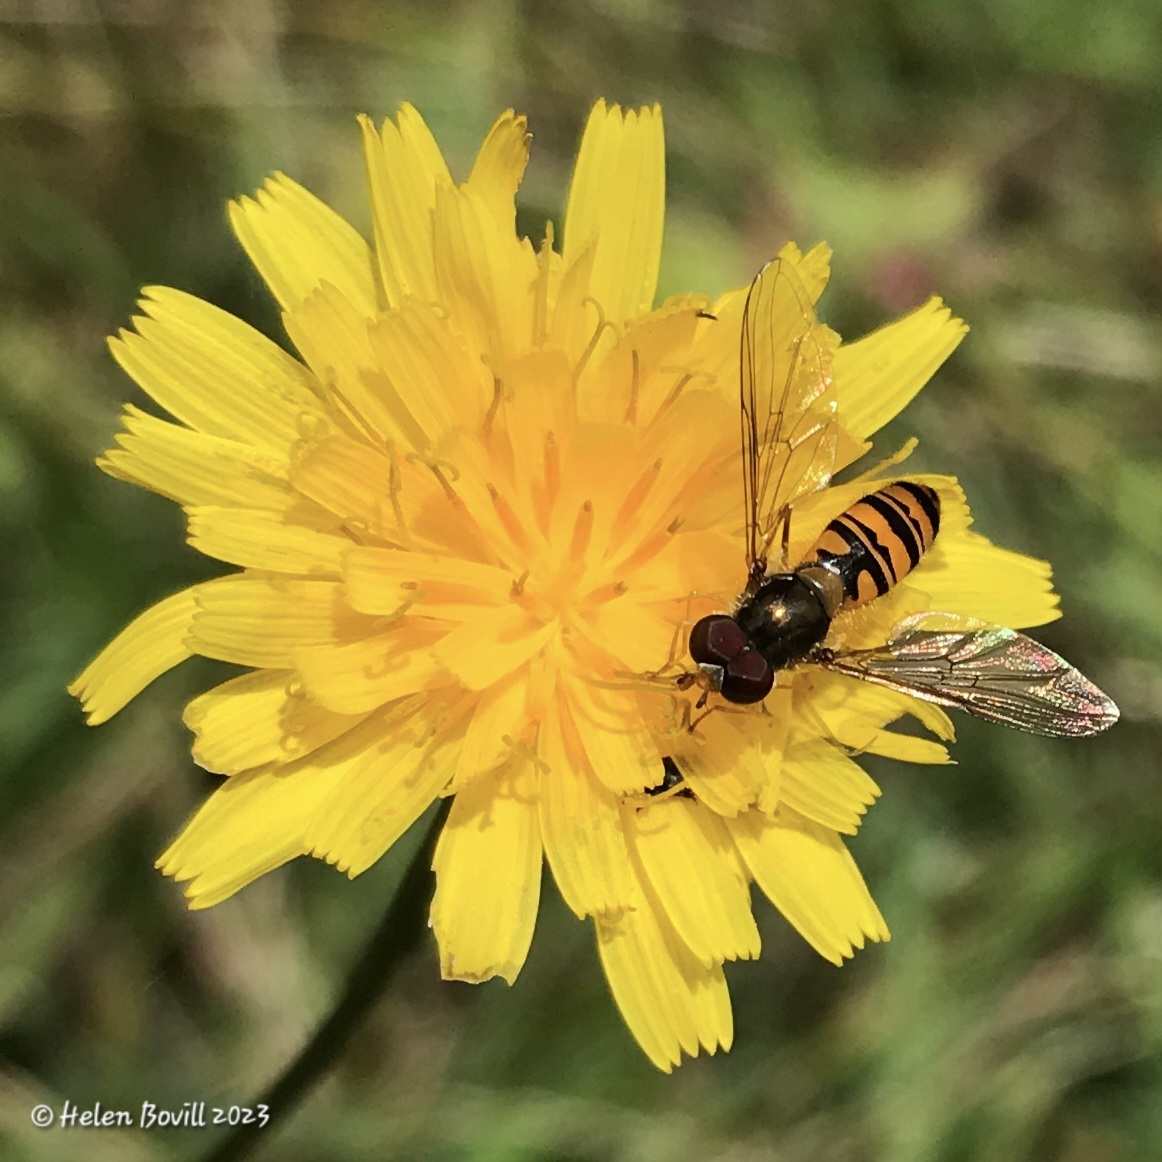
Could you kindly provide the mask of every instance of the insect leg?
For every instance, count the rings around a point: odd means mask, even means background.
[[[648,678],[656,678],[664,676],[678,664],[678,659],[687,651],[683,641],[686,631],[693,621],[690,615],[691,606],[695,598],[701,596],[698,591],[690,591],[686,600],[686,605],[683,618],[676,625],[666,662],[658,670],[645,672]]]
[[[751,716],[757,714],[770,715],[764,704],[760,703],[757,707],[733,705],[719,701],[704,711],[696,717],[692,717],[691,704],[685,701],[682,705],[681,725],[687,733],[693,733],[699,724],[711,714],[716,712],[728,714]],[[703,696],[693,705],[694,710],[702,709],[705,705],[709,692],[704,692]]]

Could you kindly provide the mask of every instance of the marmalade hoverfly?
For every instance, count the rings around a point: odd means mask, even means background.
[[[828,648],[824,643],[836,615],[879,598],[919,564],[940,531],[940,499],[935,490],[919,482],[895,481],[873,489],[829,523],[799,564],[787,569],[791,510],[795,500],[826,487],[834,469],[839,426],[826,337],[794,267],[779,257],[764,266],[751,284],[744,307],[740,348],[741,426],[747,581],[732,611],[702,617],[689,632],[689,653],[699,670],[678,677],[679,688],[702,685],[701,707],[711,691],[736,704],[759,703],[771,691],[778,670],[800,663],[811,664],[1030,733],[1079,738],[1100,733],[1118,720],[1119,712],[1113,701],[1060,656],[1015,630],[955,614],[919,613],[900,621],[885,644],[868,649]],[[768,557],[777,538],[781,538],[781,571],[768,573]]]

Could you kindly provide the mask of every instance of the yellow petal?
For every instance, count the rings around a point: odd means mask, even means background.
[[[812,303],[817,303],[829,281],[832,250],[828,244],[822,242],[817,244],[804,254],[795,243],[789,242],[779,252],[778,257],[794,264],[797,274]]]
[[[520,352],[508,359],[503,384],[493,384],[494,392],[488,407],[496,406],[493,427],[502,426],[512,449],[512,463],[522,465],[544,465],[546,461],[548,433],[556,440],[573,426],[572,408],[574,395],[571,370],[565,352],[555,347]],[[549,524],[547,485],[541,472],[519,471],[513,483],[519,498],[525,505],[535,493],[536,518],[542,532]],[[485,439],[496,439],[496,435],[487,435]]]
[[[627,672],[640,673],[654,670],[664,665],[673,640],[674,624],[658,614],[647,605],[638,602],[627,594],[586,609],[585,620],[576,625],[577,631],[602,654],[612,659]]]
[[[886,726],[907,714],[913,716],[942,739],[949,740],[954,736],[954,728],[946,713],[940,708],[920,699],[842,675],[812,670],[797,677],[795,689],[796,713],[808,717],[820,725],[819,733],[857,752],[866,752],[913,762],[941,764],[951,762],[946,748],[933,741],[887,730]]]
[[[190,545],[204,554],[226,562],[250,568],[336,578],[341,573],[341,557],[351,545],[350,539],[334,532],[339,522],[327,517],[321,518],[306,505],[294,516],[256,509],[215,506],[193,506],[188,509]]]
[[[509,108],[494,124],[481,146],[466,184],[469,189],[479,196],[500,227],[515,234],[515,196],[527,164],[531,139],[528,129],[527,116],[519,115]]]
[[[760,888],[798,931],[823,956],[837,965],[865,945],[865,937],[877,942],[891,937],[856,865],[836,833],[782,807],[774,817],[754,810],[727,822],[739,850]]]
[[[625,1022],[651,1061],[666,1073],[681,1062],[682,1052],[695,1057],[701,1044],[712,1056],[719,1046],[729,1050],[733,1036],[732,1014],[725,978],[720,965],[707,966],[698,961],[674,931],[638,871],[634,905],[616,916],[595,916],[598,951],[612,993]]]
[[[933,297],[919,309],[853,343],[841,346],[834,356],[833,365],[840,421],[847,432],[860,439],[872,435],[906,406],[959,344],[969,329],[962,319],[956,318],[938,297]]]
[[[602,359],[591,361],[583,392],[578,399],[579,419],[592,422],[622,424],[628,419],[644,427],[651,423],[665,404],[688,386],[682,357],[692,341],[699,323],[698,313],[710,307],[708,300],[700,296],[671,299],[658,309],[639,315],[629,322],[613,347]]]
[[[535,547],[532,540],[534,519],[532,511],[524,507],[520,494],[503,480],[509,470],[499,467],[475,427],[460,427],[449,436],[432,467],[443,473],[447,493],[438,512],[428,511],[421,531],[432,541],[439,541],[456,555],[492,563],[513,562],[516,580],[515,562],[524,562]]]
[[[393,483],[398,483],[397,465],[383,452],[345,436],[327,436],[296,459],[291,476],[296,489],[328,510],[352,527],[364,529],[377,537],[402,544],[408,543],[407,521],[408,493],[393,488]]]
[[[400,435],[396,423],[377,392],[371,389],[366,382],[367,373],[376,368],[376,358],[369,336],[369,321],[365,313],[330,283],[323,282],[295,307],[283,313],[284,326],[293,343],[326,391],[361,433],[369,432],[380,441],[395,439]]]
[[[617,913],[631,905],[633,878],[617,798],[594,777],[572,723],[557,704],[545,715],[538,738],[538,754],[542,762],[538,799],[540,823],[546,855],[564,901],[577,916]]]
[[[360,117],[379,272],[388,303],[397,306],[406,295],[427,302],[438,301],[432,250],[432,218],[437,184],[451,185],[451,177],[437,144],[417,111],[408,103],[403,104],[395,122],[386,119],[378,133],[369,117]]]
[[[426,810],[447,784],[453,770],[462,735],[460,730],[441,731],[433,737],[428,728],[428,716],[409,707],[410,719],[395,726],[345,771],[343,777],[320,806],[306,832],[305,845],[312,855],[323,858],[353,878],[371,866]]]
[[[658,105],[624,113],[618,105],[607,108],[604,101],[598,101],[590,115],[577,158],[566,209],[562,256],[567,268],[588,244],[596,245],[588,292],[600,303],[607,320],[618,325],[650,309],[653,302],[660,259],[664,214],[665,162],[662,116]]]
[[[780,802],[821,825],[854,836],[868,807],[881,793],[877,784],[838,746],[825,736],[820,737],[808,727],[800,731],[788,742],[783,756],[782,775],[778,796]]]
[[[445,631],[445,627],[402,618],[385,632],[363,637],[347,645],[333,644],[298,649],[294,654],[294,664],[310,696],[335,713],[362,713],[388,702],[435,686],[448,684],[450,679],[431,656],[431,649]]]
[[[89,725],[99,725],[112,717],[153,680],[193,654],[185,641],[197,610],[197,595],[203,587],[195,586],[169,597],[147,609],[118,634],[68,687],[70,693],[80,700]]]
[[[482,690],[527,662],[560,633],[555,621],[542,625],[516,604],[482,608],[478,617],[460,624],[440,640],[433,652],[437,660],[470,690]]]
[[[728,749],[721,749],[712,743],[699,750],[687,749],[680,751],[675,747],[672,757],[678,769],[698,799],[713,811],[723,815],[734,814],[747,809],[758,801],[760,792],[750,770],[737,761],[745,749],[745,741],[735,732],[728,729],[715,730],[715,735],[724,738]]]
[[[743,313],[749,285],[728,290],[713,304],[698,327],[690,360],[690,369],[698,373],[700,386],[714,387],[727,400],[738,406],[740,342]]]
[[[456,794],[449,817],[440,837],[434,859],[437,887],[431,910],[431,922],[439,947],[443,978],[479,982],[498,975],[513,984],[523,964],[531,942],[538,906],[541,875],[541,843],[535,791],[535,770],[527,759],[517,758],[502,772],[485,775]]]
[[[561,694],[566,698],[569,718],[592,769],[601,783],[614,792],[639,792],[660,782],[662,775],[662,759],[653,736],[633,703],[628,700],[623,692],[605,690],[580,678],[561,674]]]
[[[241,574],[222,578],[198,589],[198,611],[188,636],[191,647],[202,655],[237,664],[265,668],[292,668],[296,651],[341,640],[358,639],[372,630],[375,620],[349,610],[342,599],[342,586],[338,582],[273,579],[259,575]]]
[[[531,344],[533,325],[533,297],[530,293],[537,279],[536,257],[530,247],[522,246],[511,229],[503,231],[485,203],[472,189],[441,186],[436,191],[433,241],[435,265],[441,300],[448,308],[450,317],[469,351],[480,352],[495,375],[504,378],[509,360]]]
[[[378,308],[371,249],[359,233],[331,208],[283,173],[274,173],[255,195],[229,203],[229,218],[235,234],[284,310],[294,310],[323,280],[333,285],[365,315],[373,315]]]
[[[281,460],[242,443],[202,433],[153,417],[132,405],[126,405],[123,418],[124,430],[117,435],[115,444],[97,460],[98,467],[115,478],[142,486],[183,504],[225,504],[285,511],[296,499],[287,484],[285,456]]]
[[[751,912],[748,882],[722,821],[703,805],[680,796],[625,808],[626,827],[656,898],[678,935],[707,968],[728,959],[753,959],[760,953],[760,938]]]
[[[846,730],[842,715],[864,720],[876,727],[894,722],[906,714],[913,716],[926,728],[944,741],[954,740],[955,731],[952,721],[941,707],[898,691],[868,683],[855,683],[844,674],[812,674],[810,696],[805,695],[797,704],[802,708],[810,706],[810,711],[819,715],[827,726]]]
[[[528,706],[529,682],[527,670],[520,670],[482,692],[471,714],[460,751],[453,783],[456,790],[510,759],[529,721]]]
[[[226,781],[200,809],[157,863],[163,873],[180,881],[190,881],[185,891],[192,908],[206,908],[222,901],[258,877],[306,851],[305,834],[317,811],[348,771],[383,734],[386,727],[375,720],[351,732],[302,761],[240,774]]]
[[[458,621],[478,616],[487,608],[508,601],[515,577],[505,570],[453,557],[372,547],[348,549],[344,561],[344,574],[348,601],[354,609],[371,614],[391,614],[409,602],[434,617]]]
[[[492,394],[492,379],[479,357],[469,356],[468,351],[487,351],[487,337],[482,337],[485,347],[466,346],[433,303],[407,302],[381,316],[368,332],[374,359],[375,374],[364,373],[365,391],[377,399],[380,410],[386,413],[400,439],[417,452],[438,444],[442,437],[471,418],[482,415]],[[453,318],[459,313],[458,305],[448,302]]]
[[[698,328],[693,350],[688,362],[688,370],[696,374],[699,386],[714,387],[734,408],[738,407],[740,340],[743,313],[750,283],[725,292],[712,306]],[[824,243],[818,244],[804,255],[795,244],[788,242],[778,253],[777,257],[792,266],[810,302],[816,303],[826,286],[830,272],[831,248]]]
[[[698,722],[693,732],[683,731],[670,747],[671,754],[699,801],[719,815],[733,815],[757,803],[772,810],[778,801],[783,753],[791,720],[791,689],[783,687],[774,689],[764,702],[762,712],[751,713],[728,710],[708,714]]]
[[[265,670],[243,674],[212,689],[192,700],[185,709],[182,720],[196,735],[192,753],[196,762],[206,770],[231,776],[270,763],[285,763],[305,756],[359,724],[363,716],[334,714],[308,699],[296,687],[291,670]]]
[[[914,584],[928,595],[931,609],[938,612],[958,613],[1012,627],[1027,627],[1045,624],[1060,617],[1059,600],[1052,587],[1052,566],[1047,562],[999,547],[975,532],[968,530],[945,537],[943,530],[923,563],[923,573],[917,569]]]
[[[606,350],[610,342],[603,340],[605,313],[597,311],[597,305],[590,293],[590,284],[597,248],[595,238],[577,251],[566,265],[563,259],[561,276],[556,286],[556,297],[548,306],[551,322],[548,328],[550,344],[566,353],[571,369],[580,359],[589,360],[602,341]]]
[[[548,542],[557,552],[557,559],[577,571],[583,562],[600,561],[605,554],[618,513],[631,486],[643,467],[637,460],[633,429],[619,423],[582,423],[575,425],[561,453],[561,487],[549,524]],[[573,537],[581,515],[587,504],[590,529],[587,546],[581,554],[572,554]],[[610,570],[618,570],[618,565],[610,563]]]
[[[283,456],[301,434],[305,416],[316,426],[327,425],[308,370],[253,328],[215,306],[172,288],[146,287],[139,305],[145,315],[133,317],[136,333],[124,329],[108,343],[116,361],[152,398],[183,423],[212,435],[235,439]]]
[[[670,582],[669,594],[674,592],[672,583],[675,572],[682,578],[681,585],[688,585],[707,602],[707,611],[727,607],[741,588],[742,556],[741,542],[735,537],[696,528],[688,530],[683,526],[654,560],[662,567],[655,573],[652,561],[640,570],[640,580],[635,579],[634,593],[642,592],[642,601],[662,600],[663,585],[667,578]],[[673,612],[666,617],[671,625],[683,619],[687,613],[685,596],[676,603],[671,602]],[[735,483],[733,506],[723,506],[719,511],[739,511],[738,488]],[[666,606],[658,605],[656,609],[664,611]]]

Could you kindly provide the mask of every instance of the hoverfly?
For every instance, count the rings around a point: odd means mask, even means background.
[[[778,257],[764,267],[751,283],[744,308],[740,348],[741,429],[747,580],[731,612],[706,615],[692,626],[688,649],[699,671],[678,677],[679,689],[702,685],[701,707],[711,692],[736,705],[761,702],[772,689],[777,671],[802,662],[886,687],[993,722],[1039,735],[1084,737],[1098,733],[1115,723],[1120,713],[1113,701],[1060,656],[1028,637],[1010,629],[954,614],[919,613],[900,621],[885,644],[869,649],[844,650],[823,645],[836,615],[879,598],[919,564],[940,531],[940,501],[935,489],[902,480],[872,489],[830,523],[797,565],[788,569],[791,508],[796,500],[825,487],[831,479],[839,434],[836,399],[824,331],[795,269]],[[781,540],[781,571],[768,573],[768,557],[777,538]]]

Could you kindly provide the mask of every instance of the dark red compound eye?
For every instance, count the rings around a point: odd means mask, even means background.
[[[689,645],[690,654],[695,663],[724,667],[749,645],[747,636],[735,620],[728,615],[714,614],[700,619],[694,626],[690,634]]]
[[[774,684],[774,673],[768,661],[754,649],[746,634],[734,619],[727,615],[715,614],[703,618],[695,624],[690,635],[689,648],[692,659],[699,665],[718,667],[721,671],[721,694],[728,701],[738,704],[748,704],[760,701],[768,694]]]
[[[748,704],[761,701],[770,691],[774,683],[774,671],[765,658],[754,649],[748,648],[735,657],[727,666],[723,675],[721,694],[728,701],[738,704]]]

